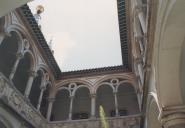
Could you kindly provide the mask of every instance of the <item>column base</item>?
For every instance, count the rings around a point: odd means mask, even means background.
[[[185,106],[177,106],[173,107],[170,107],[163,109],[163,111],[160,117],[161,118],[161,122],[164,128],[185,128]]]

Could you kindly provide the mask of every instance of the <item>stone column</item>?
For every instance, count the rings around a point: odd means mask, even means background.
[[[47,113],[47,120],[50,121],[51,114],[54,101],[55,101],[55,98],[49,98],[48,101],[49,103]]]
[[[69,115],[69,120],[72,120],[72,116],[73,108],[73,104],[74,96],[70,96],[70,102]]]
[[[115,104],[115,108],[116,116],[119,116],[118,103],[117,96],[117,92],[115,90],[114,94]]]
[[[95,114],[96,110],[95,112],[96,109],[96,94],[91,94],[91,118],[94,119],[95,117],[96,112]]]
[[[24,95],[28,98],[30,93],[33,81],[36,75],[36,72],[34,71],[30,71],[30,74],[27,84]]]
[[[38,102],[37,107],[38,112],[40,109],[40,108],[42,101],[43,94],[46,88],[46,87],[43,83],[42,81],[42,85],[40,87],[41,90]]]
[[[22,53],[19,53],[15,56],[17,57],[13,67],[9,76],[9,79],[12,80],[16,71],[18,65],[20,60],[23,58],[23,54]]]
[[[142,28],[144,33],[146,33],[146,24],[145,17],[143,11],[143,7],[145,7],[141,4],[143,3],[138,3],[138,0],[136,0],[136,4],[135,9],[140,22]]]

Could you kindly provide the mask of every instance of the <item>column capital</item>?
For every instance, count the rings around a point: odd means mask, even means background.
[[[142,35],[135,35],[135,37],[134,37],[136,41],[136,42],[143,41],[141,40],[145,37]]]
[[[29,70],[29,75],[32,77],[36,77],[37,76],[37,72],[32,70],[30,72]]]
[[[46,88],[46,86],[44,84],[40,86],[40,88],[41,90],[45,90]]]
[[[138,64],[141,64],[143,62],[142,57],[143,56],[139,56],[135,58],[134,57],[134,61]]]
[[[96,94],[90,94],[91,98],[96,98]]]
[[[119,92],[115,90],[114,92],[113,90],[113,95],[115,95]]]
[[[24,55],[22,55],[24,54],[20,52],[16,54],[17,59],[22,59]]]
[[[149,72],[150,72],[152,68],[151,69],[151,65],[147,65],[145,64],[143,68],[145,73],[146,71]]]
[[[55,98],[48,98],[48,102],[51,103],[55,101]]]
[[[74,99],[74,97],[76,96],[72,95],[70,97],[69,95],[70,99]]]
[[[135,11],[137,14],[143,11],[143,6],[141,5],[136,5],[135,7]]]
[[[142,10],[148,6],[145,4],[140,4],[135,6],[135,11],[137,14],[144,11]]]

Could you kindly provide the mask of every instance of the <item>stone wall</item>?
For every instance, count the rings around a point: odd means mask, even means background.
[[[59,121],[51,123],[48,125],[52,128],[102,128],[101,125],[101,123],[99,119],[91,119],[87,120],[81,120],[71,121],[59,122]],[[140,128],[140,115],[132,115],[134,116],[119,117],[109,118],[107,119],[109,124],[109,128]]]

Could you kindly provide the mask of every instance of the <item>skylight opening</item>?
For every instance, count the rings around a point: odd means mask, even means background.
[[[40,0],[36,1],[32,1],[29,5],[33,13],[36,13],[35,8],[40,4],[44,6],[45,10],[41,15],[41,19],[40,23],[42,28],[42,31],[47,41],[49,42],[52,40],[51,46],[54,51],[54,55],[57,62],[62,72],[87,69],[106,67],[111,66],[122,65],[121,48],[118,23],[117,5],[116,0],[77,0],[73,1],[65,0],[51,0],[53,1],[45,0]]]

